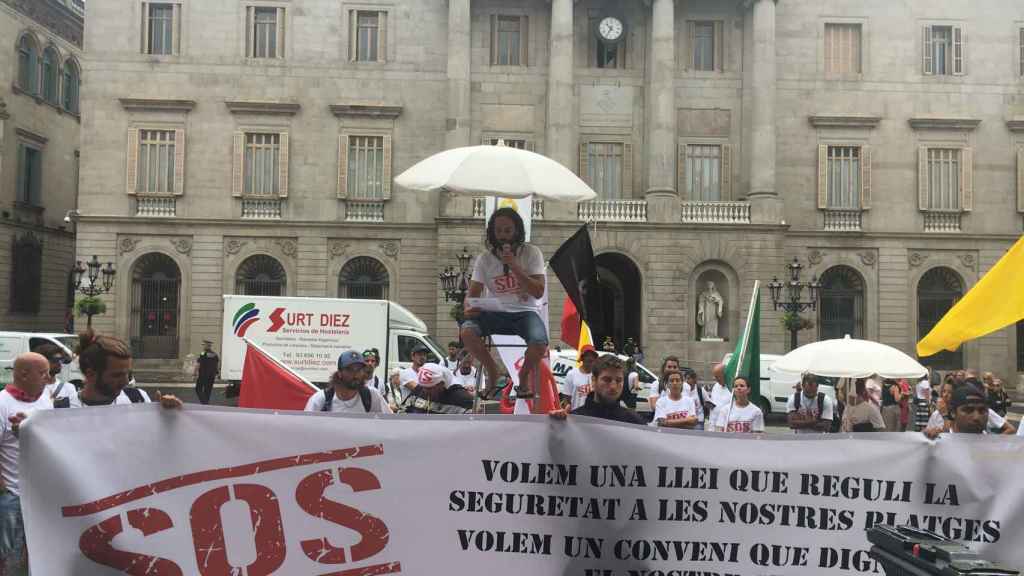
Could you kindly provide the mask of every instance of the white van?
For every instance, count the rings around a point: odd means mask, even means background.
[[[801,375],[774,370],[774,364],[783,356],[772,354],[760,354],[760,398],[750,398],[765,414],[773,413],[786,415],[788,400],[799,387]],[[835,406],[836,398],[834,383],[832,379],[818,376],[819,392],[830,398]],[[733,354],[728,352],[722,360],[723,364],[727,364]]]
[[[550,351],[549,360],[552,372],[560,395],[565,396],[564,387],[565,376],[576,366],[577,350],[571,349]],[[637,367],[640,383],[646,388],[658,379],[654,373],[643,365],[638,363]],[[646,392],[637,394],[637,412],[651,411],[647,398]],[[612,353],[599,350],[598,355],[604,356]],[[624,363],[628,360],[627,356],[617,355]]]
[[[72,334],[19,332],[0,332],[0,383],[4,386],[13,381],[13,362],[18,355],[29,351],[42,344],[52,344],[61,349],[67,359],[60,375],[60,380],[80,386],[84,379],[80,371],[76,357],[73,352],[77,345],[78,337]]]

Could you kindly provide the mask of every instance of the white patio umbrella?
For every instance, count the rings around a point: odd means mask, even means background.
[[[910,356],[895,348],[876,342],[851,338],[847,335],[844,339],[832,339],[811,343],[800,347],[790,352],[777,361],[772,368],[776,370],[792,373],[810,373],[821,376],[843,378],[865,378],[876,374],[883,378],[919,378],[927,375],[927,369]]]
[[[415,164],[394,179],[395,183],[406,188],[429,192],[449,191],[457,194],[475,196],[496,196],[510,198],[525,198],[531,195],[558,201],[586,201],[596,199],[596,193],[570,170],[553,160],[537,153],[505,146],[499,142],[499,146],[485,145],[455,148],[435,154]]]

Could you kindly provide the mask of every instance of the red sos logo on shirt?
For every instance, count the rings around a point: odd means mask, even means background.
[[[502,294],[515,293],[520,290],[521,284],[515,276],[511,274],[507,274],[495,277],[493,281],[495,294]]]

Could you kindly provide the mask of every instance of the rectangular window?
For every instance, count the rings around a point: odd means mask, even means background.
[[[964,75],[964,61],[966,37],[963,27],[959,26],[943,25],[941,26],[924,26],[923,31],[923,74],[928,75]]]
[[[932,57],[934,68],[934,73],[938,75],[944,75],[952,73],[950,64],[952,52],[952,28],[945,26],[937,26],[932,28]]]
[[[146,53],[156,55],[170,55],[174,53],[175,13],[175,6],[170,3],[148,3]]]
[[[175,194],[175,158],[176,135],[174,130],[139,130],[139,141],[136,192],[140,194]]]
[[[19,153],[17,180],[17,202],[33,206],[42,206],[41,198],[42,158],[42,150],[21,142],[18,149]]]
[[[252,58],[267,58],[271,59],[282,58],[284,53],[284,20],[285,8],[256,6],[247,8],[247,47],[246,56]]]
[[[527,16],[511,15],[491,15],[491,56],[490,61],[491,65],[510,66],[527,66],[527,52],[528,20]]]
[[[351,135],[348,139],[349,145],[347,175],[347,193],[349,199],[358,200],[384,200],[384,136],[363,136]]]
[[[826,74],[833,75],[853,75],[862,73],[861,36],[862,29],[860,24],[825,24],[825,66]]]
[[[715,27],[713,22],[694,22],[693,51],[693,69],[701,71],[714,71],[716,67],[714,56],[715,38]]]
[[[379,27],[380,20],[378,12],[367,12],[359,11],[357,18],[357,61],[368,62],[378,61]]]
[[[487,140],[487,144],[492,145],[498,145],[500,140],[504,146],[519,149],[527,150],[529,148],[525,139],[511,139],[491,138]]]
[[[1019,75],[1024,77],[1024,27],[1019,29]]]
[[[827,181],[826,204],[827,209],[844,210],[853,210],[860,209],[861,189],[861,148],[856,146],[829,146],[827,153]]]
[[[624,147],[623,143],[607,142],[590,142],[587,146],[587,152],[588,182],[601,200],[616,200],[623,198],[623,181]]]
[[[686,146],[686,164],[685,171],[686,177],[687,199],[695,201],[722,201],[722,147],[718,145],[691,144]]]
[[[280,140],[280,135],[276,133],[245,133],[243,185],[243,193],[247,196],[259,196],[276,197],[279,193]]]
[[[959,211],[961,207],[961,150],[957,149],[937,148],[928,148],[927,153],[927,210],[940,211]]]

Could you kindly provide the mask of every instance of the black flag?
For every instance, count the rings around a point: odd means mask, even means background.
[[[596,263],[587,226],[584,225],[558,248],[549,261],[549,265],[559,279],[569,298],[575,306],[581,319],[589,324],[588,311],[593,309],[594,303],[590,301],[597,296],[598,281]]]

